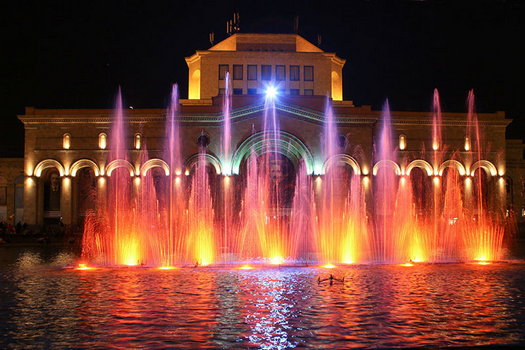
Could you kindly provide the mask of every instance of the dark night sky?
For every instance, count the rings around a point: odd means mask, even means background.
[[[525,138],[525,117],[520,109],[525,75],[523,49],[525,41],[525,2],[518,0],[465,1],[457,0],[432,0],[424,1],[398,0],[296,1],[201,1],[36,1],[10,0],[0,22],[2,37],[0,149],[0,157],[23,156],[23,126],[15,115],[24,113],[25,105],[40,108],[112,108],[117,89],[120,84],[126,104],[139,108],[164,108],[172,83],[179,83],[182,98],[187,98],[187,68],[184,58],[197,50],[210,48],[208,33],[215,32],[215,43],[227,37],[225,22],[231,18],[234,11],[240,11],[242,32],[260,32],[293,33],[293,18],[299,14],[299,34],[316,45],[318,34],[322,35],[321,49],[332,52],[347,60],[343,73],[345,99],[354,101],[356,105],[370,105],[379,110],[387,96],[392,110],[430,110],[433,88],[439,89],[444,112],[464,112],[468,90],[474,87],[478,112],[507,111],[507,117],[515,120],[507,132],[509,138]]]

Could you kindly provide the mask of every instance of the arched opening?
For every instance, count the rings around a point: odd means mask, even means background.
[[[45,225],[57,225],[60,223],[61,215],[61,179],[60,174],[58,169],[54,168],[48,168],[43,175],[44,198],[43,199],[43,220]]]
[[[77,213],[79,220],[79,224],[83,223],[85,218],[94,214],[96,210],[97,198],[97,189],[96,182],[97,180],[95,172],[92,168],[87,167],[83,167],[76,172],[77,190],[77,195],[78,201],[77,206],[78,210]]]
[[[7,221],[7,180],[4,176],[0,175],[0,221]]]
[[[412,186],[412,200],[416,216],[425,216],[429,207],[429,191],[427,182],[429,178],[427,174],[420,168],[413,168],[410,172],[409,178]]]
[[[474,203],[473,212],[474,217],[476,217],[487,214],[489,209],[491,192],[490,187],[491,177],[484,168],[478,167],[473,172],[473,205]]]
[[[468,200],[467,195],[470,196],[471,190],[470,178],[466,179],[468,180],[467,186],[461,181],[462,177],[462,169],[454,166],[447,166],[441,170],[441,198],[443,198],[441,202],[441,208],[442,216],[446,219],[448,224],[452,224],[463,217],[464,205],[465,201]]]
[[[15,196],[14,201],[15,213],[15,222],[24,222],[23,218],[24,210],[24,175],[20,175],[15,178]]]

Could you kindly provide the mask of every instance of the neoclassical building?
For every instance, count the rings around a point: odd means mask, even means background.
[[[65,224],[78,224],[96,199],[100,186],[116,167],[128,167],[131,177],[137,177],[151,169],[158,168],[167,173],[189,174],[196,161],[200,143],[206,145],[206,159],[218,175],[238,175],[251,150],[251,146],[261,141],[267,88],[272,85],[277,91],[275,106],[281,128],[279,152],[295,167],[303,161],[309,176],[322,176],[332,163],[344,164],[356,175],[372,179],[381,166],[392,167],[398,176],[408,176],[415,171],[425,178],[421,181],[429,184],[451,166],[466,178],[481,170],[495,194],[491,204],[502,216],[513,208],[520,220],[524,220],[523,145],[521,140],[505,140],[505,131],[511,122],[503,112],[477,114],[479,127],[483,135],[482,152],[478,152],[478,145],[467,137],[467,113],[443,113],[441,126],[442,140],[436,144],[432,137],[433,117],[431,112],[391,111],[392,143],[395,147],[395,160],[380,162],[377,155],[377,142],[383,123],[382,112],[373,110],[368,106],[354,106],[353,102],[343,100],[342,71],[345,61],[333,53],[326,53],[296,34],[243,34],[237,33],[207,50],[200,50],[186,59],[189,70],[189,98],[179,100],[178,115],[181,126],[181,141],[182,169],[169,169],[163,159],[166,142],[166,109],[125,109],[124,114],[127,138],[125,142],[128,153],[127,162],[115,162],[110,159],[112,128],[115,118],[115,110],[85,109],[39,109],[27,106],[25,114],[18,117],[25,125],[25,156],[23,162],[23,221],[30,225],[57,224],[60,220]],[[221,152],[224,119],[223,104],[227,72],[231,80],[231,164],[226,165]],[[322,141],[325,126],[327,98],[331,104],[338,135],[338,155],[332,159],[325,159]],[[20,183],[20,177],[6,176],[7,163],[3,162],[0,168],[0,186],[6,187],[7,203]],[[7,216],[20,209],[10,202],[5,211]]]

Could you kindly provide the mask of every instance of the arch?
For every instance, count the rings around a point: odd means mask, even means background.
[[[388,168],[390,168],[394,170],[396,175],[400,175],[401,174],[401,170],[398,164],[395,162],[391,160],[387,159],[383,159],[376,163],[373,168],[373,176],[377,175],[378,170],[383,167]]]
[[[126,168],[130,171],[130,175],[132,178],[135,174],[135,169],[133,165],[128,161],[123,159],[118,159],[111,161],[106,167],[106,172],[107,176],[111,176],[111,173],[117,168],[124,167],[122,168]]]
[[[206,153],[205,155],[204,153],[205,161],[206,163],[213,166],[214,167],[217,174],[222,174],[222,166],[220,160],[212,154]],[[188,171],[197,164],[200,154],[194,154],[187,160],[185,166],[187,170],[185,171]]]
[[[89,168],[93,169],[95,176],[99,176],[100,172],[100,170],[97,164],[93,161],[89,159],[80,159],[71,165],[69,172],[71,176],[75,177],[77,172],[82,168],[88,167]]]
[[[459,174],[463,176],[464,175],[466,174],[466,170],[462,163],[456,160],[448,160],[444,162],[439,166],[438,171],[439,176],[443,176],[442,175],[444,171],[447,167],[451,167],[456,168],[457,171],[458,169]]]
[[[323,166],[323,173],[325,173],[326,174],[330,167],[334,166],[335,165],[342,165],[347,164],[351,166],[353,170],[356,175],[361,175],[361,169],[359,163],[354,158],[347,154],[337,154],[333,156],[326,160]]]
[[[40,177],[42,173],[43,170],[50,168],[56,168],[59,172],[60,176],[64,176],[65,172],[65,170],[62,164],[56,160],[54,159],[45,159],[38,163],[35,167],[33,173],[36,177]]]
[[[471,176],[474,176],[474,172],[479,168],[481,168],[486,171],[487,175],[495,176],[498,174],[497,171],[496,167],[490,161],[486,160],[479,160],[472,165],[471,170]]]
[[[141,172],[142,176],[145,176],[150,169],[158,167],[164,169],[166,177],[170,175],[170,168],[167,163],[163,160],[158,158],[152,158],[145,162],[141,167]]]
[[[296,167],[300,164],[301,160],[305,161],[306,170],[308,174],[313,174],[314,169],[313,162],[313,157],[310,151],[304,143],[293,134],[283,131],[279,131],[277,140],[275,132],[266,133],[262,132],[256,133],[245,139],[235,152],[232,161],[232,174],[239,174],[240,166],[243,160],[247,158],[251,154],[252,150],[259,156],[265,153],[274,152],[282,154],[289,158]]]
[[[433,175],[433,169],[431,165],[426,161],[422,159],[418,159],[413,161],[407,166],[406,171],[406,175],[410,175],[410,173],[413,168],[419,168],[425,171],[429,177]]]

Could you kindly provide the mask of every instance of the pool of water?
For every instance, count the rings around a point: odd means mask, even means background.
[[[59,269],[73,257],[66,253],[59,253],[47,247],[8,249],[3,247],[0,253],[0,348],[167,348],[283,348],[300,347],[317,348],[471,346],[525,344],[525,263],[511,262],[486,265],[468,264],[398,266],[354,266],[329,269],[309,267],[263,268],[248,270],[217,268],[182,268],[171,270],[144,268],[101,269],[84,271]],[[326,278],[331,274],[345,282],[318,283],[318,278]]]

